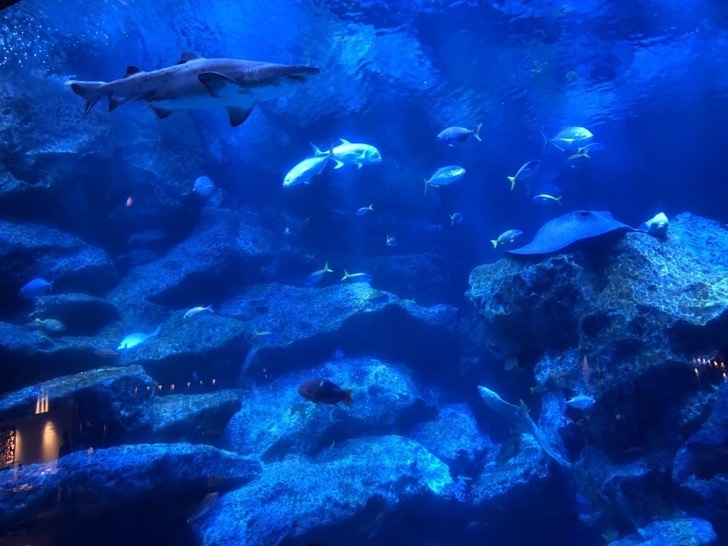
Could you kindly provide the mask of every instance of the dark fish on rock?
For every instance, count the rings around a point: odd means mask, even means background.
[[[86,115],[103,96],[109,99],[109,112],[129,101],[146,101],[159,118],[165,118],[176,110],[222,106],[228,110],[231,126],[238,126],[246,120],[257,102],[278,98],[292,91],[320,72],[317,68],[305,66],[295,66],[256,61],[221,58],[206,59],[185,51],[176,65],[146,72],[134,66],[129,66],[124,77],[110,82],[96,81],[67,81],[73,91],[86,100],[85,113]]]
[[[298,390],[300,395],[306,399],[315,403],[332,404],[343,402],[347,405],[352,405],[352,391],[343,389],[337,385],[327,380],[318,378],[308,380],[300,385]]]

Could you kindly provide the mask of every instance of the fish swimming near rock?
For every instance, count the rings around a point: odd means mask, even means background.
[[[571,467],[571,463],[567,461],[555,450],[550,446],[545,437],[533,420],[528,414],[528,410],[523,402],[518,406],[505,401],[495,392],[483,386],[479,386],[478,389],[480,395],[488,407],[500,415],[510,420],[525,432],[532,434],[547,455],[559,464],[567,468]]]
[[[308,66],[286,65],[256,61],[222,58],[204,58],[190,52],[184,52],[176,65],[146,72],[134,66],[129,66],[124,77],[110,82],[96,81],[66,81],[74,92],[86,100],[84,115],[88,113],[103,96],[109,99],[109,112],[130,101],[145,101],[160,118],[166,118],[175,110],[221,106],[227,109],[231,126],[238,126],[246,120],[257,102],[274,99],[289,93],[319,73],[320,69]]]
[[[201,306],[192,308],[185,312],[183,316],[185,319],[193,317],[198,314],[207,311],[214,313],[213,309],[211,304],[205,307]]]
[[[639,229],[640,231],[644,231],[652,235],[662,237],[666,236],[669,225],[669,221],[666,215],[662,211],[641,225]]]
[[[148,334],[142,333],[134,333],[130,334],[123,338],[118,347],[117,346],[117,350],[125,350],[130,349],[139,345],[158,335],[160,331],[161,325],[152,332]]]
[[[55,319],[46,319],[36,318],[33,323],[34,326],[43,331],[47,333],[53,334],[57,334],[65,331],[66,329],[65,325],[61,322]]]
[[[309,286],[318,283],[323,277],[327,273],[333,273],[333,270],[328,267],[328,262],[326,262],[324,268],[313,272],[307,276],[305,281],[305,285]]]
[[[51,292],[54,280],[48,281],[42,278],[34,278],[23,286],[19,291],[19,295],[24,299],[33,300],[38,297],[45,295]]]
[[[215,185],[209,177],[204,174],[196,179],[193,185],[193,192],[194,192],[204,197],[208,197],[212,194],[215,189]]]
[[[349,280],[353,282],[371,282],[373,278],[370,274],[362,272],[358,273],[349,273],[344,269],[344,275],[341,279],[341,281],[345,281]]]
[[[481,122],[472,129],[468,129],[464,127],[459,127],[455,126],[446,128],[437,135],[436,140],[439,142],[444,142],[448,144],[448,146],[454,147],[454,142],[465,142],[471,134],[478,142],[483,142],[479,134],[482,124]]]
[[[217,501],[219,496],[219,492],[213,492],[206,495],[198,506],[193,512],[186,520],[188,524],[192,523],[207,514]]]
[[[303,398],[318,404],[336,404],[343,401],[346,405],[351,405],[353,400],[351,390],[345,390],[326,379],[309,379],[300,385],[298,391]]]
[[[509,254],[531,255],[555,253],[564,249],[577,242],[604,236],[611,233],[635,231],[633,228],[614,219],[610,212],[602,211],[590,211],[583,210],[570,213],[554,219],[543,225],[537,232],[532,242],[520,248],[507,250]]]
[[[503,233],[495,240],[490,240],[493,245],[494,249],[501,245],[512,243],[524,232],[520,231],[522,230],[512,229]]]
[[[568,400],[565,401],[565,405],[579,410],[586,411],[593,407],[596,403],[595,399],[589,396],[585,395],[577,395]]]

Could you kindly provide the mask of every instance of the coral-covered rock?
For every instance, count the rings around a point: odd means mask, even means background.
[[[152,408],[152,423],[153,435],[156,440],[181,442],[202,443],[213,443],[222,433],[229,420],[241,407],[241,403],[236,393],[230,389],[217,392],[204,394],[185,394],[161,396],[154,397]]]
[[[62,489],[64,508],[73,508],[77,511],[90,510],[113,510],[121,506],[131,508],[155,495],[157,502],[169,503],[170,509],[182,512],[177,517],[185,517],[187,508],[176,505],[185,495],[206,490],[209,476],[214,476],[217,487],[239,486],[251,480],[259,471],[259,464],[234,454],[210,446],[182,444],[138,444],[86,451],[76,451],[62,458],[58,463],[30,465],[24,469],[19,481],[11,469],[0,473],[0,526],[6,526],[55,507]]]
[[[411,365],[436,358],[449,359],[455,351],[455,339],[454,329],[457,310],[449,305],[422,306],[403,300],[392,294],[373,289],[366,283],[332,285],[322,288],[281,285],[258,285],[220,306],[218,313],[245,321],[252,341],[252,348],[245,360],[245,373],[259,378],[262,368],[269,367],[277,374],[324,360],[338,350],[348,354],[368,354],[388,361],[403,362]]]
[[[100,368],[72,375],[60,377],[13,392],[4,394],[0,399],[0,421],[21,417],[35,413],[38,393],[42,391],[49,394],[49,402],[55,406],[64,404],[75,406],[80,413],[90,412],[94,420],[106,423],[110,430],[121,434],[121,439],[128,439],[135,434],[142,434],[150,427],[153,389],[148,394],[145,387],[156,388],[156,382],[146,374],[140,366]]]
[[[243,488],[221,497],[208,518],[194,524],[204,544],[305,544],[314,543],[355,544],[373,541],[379,536],[386,536],[408,512],[415,505],[432,514],[431,500],[443,495],[452,482],[446,465],[417,443],[398,435],[355,439],[340,443],[322,453],[315,460],[293,457],[266,465],[258,479]],[[371,523],[376,512],[376,526]]]
[[[0,298],[6,302],[17,302],[20,288],[34,278],[41,277],[53,282],[52,292],[76,292],[94,295],[100,295],[106,292],[116,280],[116,274],[112,263],[104,251],[88,244],[76,237],[39,224],[18,224],[0,220]]]
[[[437,411],[431,400],[421,393],[408,373],[402,368],[373,359],[361,358],[330,361],[311,370],[292,372],[275,379],[271,383],[241,392],[242,409],[233,417],[225,433],[225,447],[243,454],[256,454],[266,461],[279,460],[290,454],[315,454],[334,443],[372,433],[387,434],[405,430],[417,422],[433,418]],[[313,403],[303,398],[298,391],[299,385],[313,378],[327,379],[346,390],[351,390],[353,401],[351,407],[341,403],[334,406]]]

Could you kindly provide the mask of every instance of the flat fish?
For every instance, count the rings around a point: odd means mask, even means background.
[[[507,250],[508,253],[522,255],[534,255],[554,253],[564,249],[579,241],[599,237],[612,233],[635,231],[632,227],[618,221],[607,211],[592,211],[580,210],[561,216],[546,223],[538,230],[532,242],[519,248]]]

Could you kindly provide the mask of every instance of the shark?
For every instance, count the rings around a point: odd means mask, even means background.
[[[145,71],[135,66],[129,66],[124,77],[110,82],[69,80],[65,84],[86,101],[84,115],[88,114],[97,102],[104,97],[108,98],[110,112],[129,101],[145,101],[160,118],[166,118],[176,110],[222,106],[227,109],[231,126],[240,126],[249,116],[253,108],[258,102],[275,99],[291,92],[321,72],[317,67],[277,64],[268,62],[223,58],[205,58],[191,52],[183,52],[178,64],[151,71]]]

